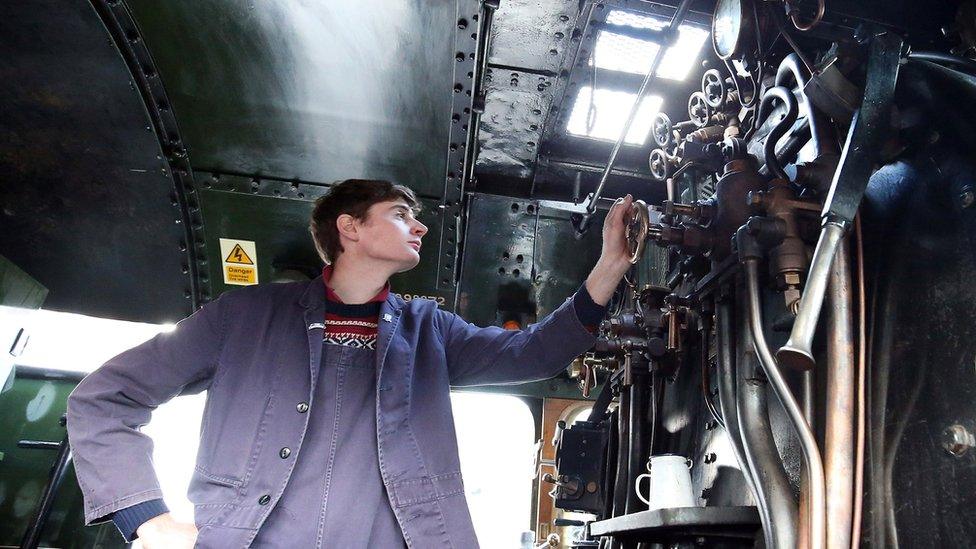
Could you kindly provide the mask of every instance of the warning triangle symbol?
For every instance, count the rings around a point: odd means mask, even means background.
[[[240,244],[236,244],[225,260],[224,262],[248,265],[252,265],[254,264],[251,258],[246,253]]]

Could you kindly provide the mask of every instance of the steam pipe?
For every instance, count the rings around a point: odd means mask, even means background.
[[[779,122],[775,126],[766,137],[764,144],[764,158],[766,166],[775,177],[788,181],[789,179],[776,155],[776,145],[780,138],[790,129],[797,119],[798,111],[798,104],[796,98],[790,89],[782,86],[776,86],[768,90],[762,97],[756,118],[757,122],[766,118],[769,114],[773,101],[778,99],[786,104],[787,108],[786,116]]]
[[[804,418],[803,411],[797,402],[770,351],[763,332],[759,282],[759,259],[753,255],[743,254],[740,246],[740,261],[745,267],[749,324],[754,340],[755,349],[760,357],[760,362],[792,425],[798,435],[805,460],[810,492],[809,540],[811,549],[825,549],[825,485],[823,464],[814,434]],[[737,234],[737,240],[741,240]]]
[[[746,330],[740,330],[736,350],[738,359],[736,388],[738,421],[742,438],[743,451],[754,477],[753,481],[758,504],[765,506],[766,515],[763,524],[765,546],[774,549],[795,549],[798,545],[798,510],[789,480],[775,444],[769,419],[767,394],[768,384],[759,371],[751,334]],[[739,326],[745,323],[745,306],[739,306]]]
[[[839,149],[830,128],[828,121],[824,119],[823,114],[814,107],[804,91],[809,79],[808,71],[801,63],[796,53],[791,53],[782,60],[778,68],[775,78],[775,86],[785,86],[791,78],[796,82],[798,91],[804,98],[803,104],[804,114],[810,129],[811,139],[815,153],[815,157],[819,157],[825,154],[839,155]]]

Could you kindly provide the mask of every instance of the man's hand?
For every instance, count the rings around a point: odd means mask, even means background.
[[[195,525],[176,521],[169,513],[165,513],[143,523],[137,530],[138,540],[144,549],[193,549],[196,540],[198,531]]]
[[[603,228],[603,242],[601,256],[588,277],[585,283],[586,288],[594,302],[600,305],[607,305],[621,279],[631,266],[625,234],[625,226],[624,219],[633,201],[632,197],[629,193],[626,197],[618,199],[611,208],[606,217]]]

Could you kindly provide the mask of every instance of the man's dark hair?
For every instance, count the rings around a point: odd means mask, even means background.
[[[419,211],[420,204],[414,192],[407,187],[382,180],[348,179],[332,185],[329,193],[317,199],[311,216],[309,228],[317,251],[325,263],[333,263],[339,254],[344,251],[340,242],[336,221],[340,215],[347,214],[364,221],[370,207],[377,203],[402,199],[414,212]]]

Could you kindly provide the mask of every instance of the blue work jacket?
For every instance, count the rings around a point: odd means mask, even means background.
[[[84,379],[69,397],[67,424],[77,475],[84,496],[86,524],[105,521],[114,511],[163,496],[151,462],[152,441],[138,429],[147,423],[154,408],[176,396],[208,390],[196,466],[188,493],[195,506],[195,521],[199,529],[197,547],[248,547],[283,492],[301,452],[323,352],[324,286],[321,276],[309,282],[261,285],[231,291],[177,324],[176,328],[117,356]],[[561,372],[573,358],[593,345],[594,337],[580,322],[570,299],[540,322],[522,331],[477,327],[421,298],[406,302],[391,293],[380,311],[376,357],[376,432],[381,475],[394,511],[409,547],[478,547],[464,494],[449,395],[450,386],[524,382],[549,378]]]

